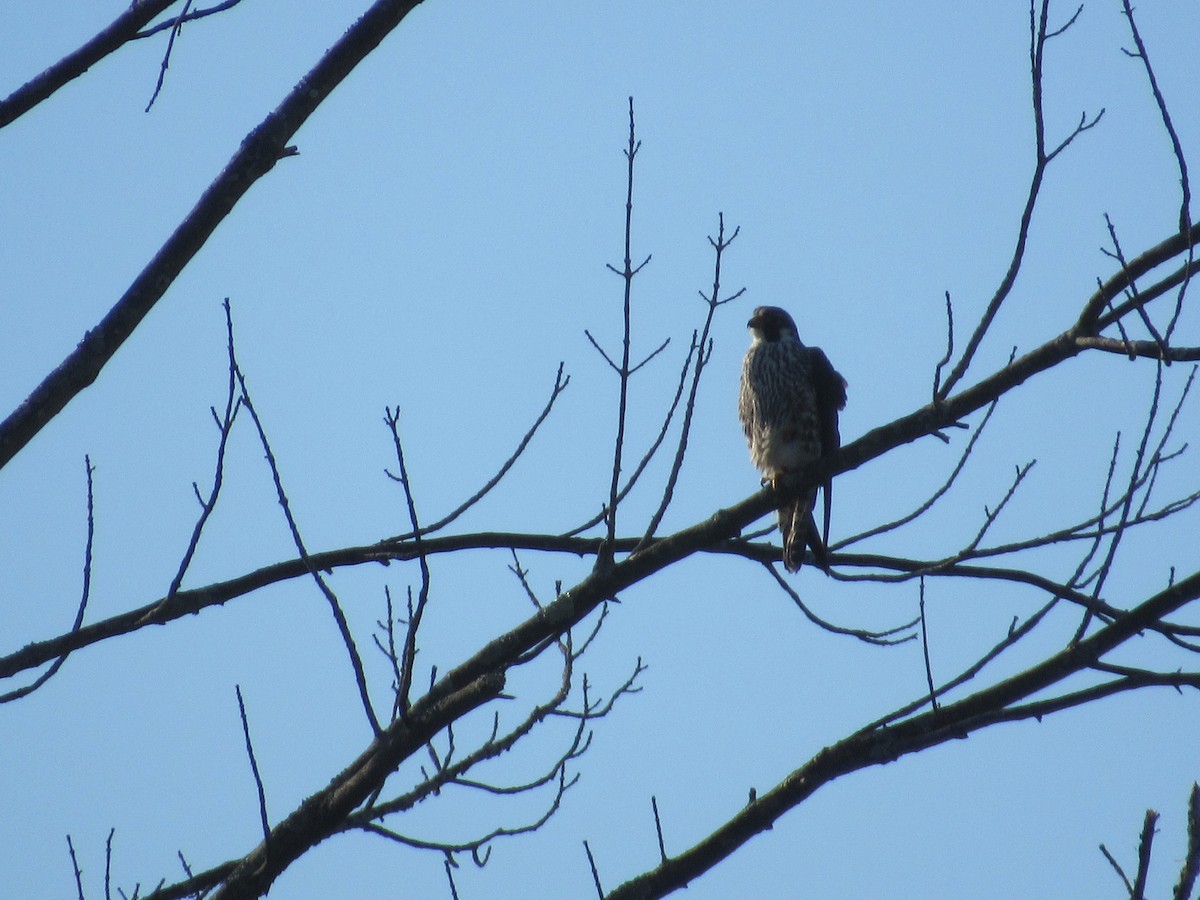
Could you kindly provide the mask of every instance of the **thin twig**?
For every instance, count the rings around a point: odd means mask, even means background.
[[[947,493],[963,470],[976,444],[983,432],[999,402],[999,397],[988,406],[982,419],[971,435],[955,466],[945,481],[923,502],[910,512],[898,518],[874,527],[831,545],[830,550],[842,548],[899,528],[918,518],[932,508],[939,499]]]
[[[364,668],[344,613],[336,596],[312,561],[300,533],[283,486],[279,469],[264,428],[250,397],[244,376],[240,369],[235,367],[241,391],[241,401],[254,423],[270,469],[276,490],[277,499],[283,511],[292,537],[302,562],[328,603],[348,654],[364,711],[374,733],[379,736],[382,729],[370,701]]]
[[[1143,466],[1149,441],[1157,416],[1162,387],[1162,378],[1163,364],[1160,360],[1156,365],[1155,384],[1145,426],[1135,456],[1129,479],[1129,486],[1125,493],[1118,521],[1113,530],[1105,556],[1095,574],[1095,585],[1092,592],[1095,597],[1099,597],[1107,577],[1110,572],[1123,537],[1128,530],[1134,495],[1134,487],[1143,476]],[[1075,642],[1081,639],[1089,624],[1091,615],[1090,610],[1084,617],[1075,635]]]
[[[1165,99],[1158,84],[1147,50],[1138,30],[1131,5],[1129,0],[1122,0],[1123,10],[1128,22],[1137,52],[1125,51],[1127,55],[1141,60],[1149,81],[1154,98],[1164,125],[1170,138],[1180,173],[1182,197],[1179,219],[1180,232],[1187,232],[1190,219],[1190,187],[1186,161],[1180,140],[1172,122]],[[1189,244],[1189,259],[1191,249]]]
[[[781,589],[785,592],[808,619],[819,627],[831,633],[853,637],[868,644],[879,646],[891,646],[907,642],[915,638],[914,634],[905,634],[901,637],[896,636],[909,631],[917,624],[917,619],[883,631],[872,631],[848,628],[831,623],[812,612],[788,581],[778,573],[774,559],[770,561],[763,561],[763,565]],[[772,555],[778,560],[778,552]]]
[[[712,350],[712,340],[709,336],[716,311],[718,307],[742,295],[744,288],[725,299],[720,298],[721,263],[723,254],[741,232],[738,226],[726,240],[723,213],[719,213],[718,237],[714,240],[710,235],[708,239],[714,251],[714,269],[712,293],[707,297],[700,291],[701,298],[707,303],[706,317],[696,344],[697,350],[692,370],[692,379],[684,412],[677,448],[659,506],[650,520],[639,547],[643,546],[653,538],[672,500],[687,448],[699,384]]]
[[[925,597],[925,576],[921,575],[919,582],[919,605],[923,658],[931,708],[935,711],[939,709],[933,678],[930,659]]]
[[[652,806],[654,817],[658,846],[660,853],[660,860],[665,863],[668,858],[666,853],[661,820],[656,797],[652,795]]]
[[[175,29],[184,22],[196,21],[229,9],[241,2],[241,0],[224,0],[224,2],[218,3],[213,6],[189,12],[185,11],[178,16],[169,18],[152,26],[143,29],[133,36],[133,40],[145,39],[168,29]]]
[[[1118,239],[1115,227],[1108,213],[1104,214],[1106,225],[1115,250],[1110,251],[1101,247],[1104,253],[1117,261],[1126,277],[1128,293],[1131,301],[1135,304],[1134,308],[1159,349],[1159,358],[1170,364],[1170,358],[1166,342],[1156,329],[1139,297],[1135,278],[1129,274],[1128,265]]]
[[[1111,866],[1122,880],[1128,893],[1132,897],[1134,890],[1133,886],[1123,869],[1115,858],[1103,843],[1100,843],[1099,849]]]
[[[170,36],[160,65],[160,69],[154,91],[144,111],[148,113],[154,104],[163,86],[175,40],[181,31],[183,22],[187,20],[188,14],[193,0],[186,0],[181,14],[175,18],[174,22],[170,27]]]
[[[1190,900],[1200,871],[1200,784],[1193,783],[1188,805],[1187,832],[1188,842],[1187,851],[1173,895],[1173,900]]]
[[[104,878],[105,900],[111,900],[111,880],[112,846],[115,833],[115,827],[111,827],[106,840],[105,849],[105,874]]]
[[[1137,49],[1135,53],[1125,51],[1129,55],[1141,59],[1149,81],[1161,118],[1170,138],[1180,174],[1181,198],[1179,217],[1180,232],[1188,236],[1187,257],[1189,273],[1179,288],[1175,309],[1164,334],[1168,343],[1178,322],[1191,275],[1191,264],[1195,255],[1194,241],[1189,230],[1191,193],[1187,163],[1180,140],[1174,126],[1164,97],[1160,89],[1146,49],[1137,27],[1129,0],[1123,0],[1123,8]]]
[[[459,897],[452,873],[453,864],[451,855],[447,854],[443,862],[445,871],[450,887],[452,900],[459,900]]]
[[[385,419],[392,435],[399,469],[398,479],[403,489],[421,576],[421,583],[415,608],[410,608],[400,666],[400,682],[397,688],[396,701],[399,705],[401,715],[406,715],[409,707],[409,691],[411,687],[415,663],[417,634],[430,595],[430,570],[423,546],[420,526],[398,427],[400,412],[398,405],[394,411],[386,410]]]
[[[624,283],[623,296],[623,321],[621,362],[617,372],[619,379],[619,390],[617,424],[606,521],[607,540],[610,546],[616,536],[618,494],[627,417],[628,391],[630,372],[631,328],[631,303],[633,280],[638,271],[649,262],[650,256],[635,270],[632,265],[631,246],[635,160],[641,144],[636,138],[633,97],[629,97],[629,131],[628,144],[625,154],[627,162],[627,177],[624,234],[624,258],[623,269],[619,271],[609,264],[608,268],[622,277]],[[597,564],[604,562],[598,558]]]
[[[77,859],[75,850],[71,836],[69,833],[66,837],[68,845],[69,853],[73,868],[77,888],[78,900],[85,900],[84,892],[82,884],[82,874]]]
[[[178,569],[167,592],[167,599],[172,598],[178,591],[187,570],[194,556],[203,530],[216,505],[222,487],[225,456],[229,437],[240,406],[240,399],[237,395],[236,366],[233,326],[230,302],[227,296],[223,302],[226,324],[229,374],[225,410],[223,416],[218,419],[215,409],[210,409],[219,431],[219,438],[212,486],[207,499],[201,499],[201,511]]]
[[[1043,75],[1044,51],[1047,40],[1063,33],[1075,20],[1078,11],[1064,27],[1052,32],[1047,29],[1049,0],[1043,0],[1040,15],[1036,11],[1035,0],[1030,1],[1030,66],[1035,138],[1036,163],[1018,229],[1016,244],[1007,270],[970,338],[959,361],[941,385],[938,396],[944,400],[966,373],[984,337],[1004,302],[1010,293],[1022,264],[1030,226],[1047,167],[1079,135],[1095,126],[1104,114],[1103,108],[1090,122],[1084,113],[1078,125],[1053,151],[1046,151],[1043,106]]]
[[[586,853],[594,884],[599,900],[604,900],[605,896],[600,880],[596,863],[587,840],[583,840],[583,845]]]
[[[658,434],[645,453],[636,468],[618,493],[617,502],[621,503],[635,485],[663,442],[665,438],[682,397],[693,355],[698,349],[696,332],[693,332],[692,341],[682,367],[673,399],[665,415]],[[607,513],[607,504],[600,512],[584,523],[566,532],[564,536],[573,536],[584,532],[605,520]]]
[[[943,368],[950,363],[953,356],[954,344],[954,329],[953,308],[950,291],[948,289],[945,293],[947,325],[947,346],[945,355],[936,363],[933,384],[932,399],[935,403],[939,401],[940,388]]]
[[[260,816],[263,832],[264,842],[269,844],[271,833],[266,804],[265,792],[263,783],[251,741],[248,719],[242,693],[239,685],[235,685],[235,689],[244,736],[247,754],[256,786]]]
[[[446,527],[479,501],[501,481],[523,453],[542,424],[546,420],[559,396],[570,383],[570,376],[564,376],[564,363],[560,361],[550,396],[546,404],[532,425],[521,439],[514,451],[502,465],[495,475],[476,492],[453,511],[437,521],[422,528],[421,535],[429,535]],[[413,538],[412,532],[387,538],[381,543],[408,540]]]
[[[87,527],[85,546],[81,596],[73,625],[64,637],[76,635],[80,632],[90,595],[94,536],[94,506],[93,475],[95,470],[90,461],[90,457],[85,454],[85,468],[87,491],[86,509]],[[60,670],[71,650],[66,648],[53,662],[49,668],[30,684],[0,695],[0,704],[14,701],[30,694],[42,686]]]

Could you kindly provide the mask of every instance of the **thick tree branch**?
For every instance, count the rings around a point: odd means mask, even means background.
[[[661,897],[696,879],[759,833],[770,828],[783,815],[829,783],[853,771],[892,762],[908,754],[963,737],[986,726],[1007,720],[1006,708],[1086,668],[1152,622],[1160,619],[1200,596],[1200,572],[1151,597],[1121,619],[1017,675],[956,702],[885,727],[868,727],[825,749],[767,793],[758,795],[742,810],[695,845],[608,893],[605,900],[644,900]],[[1042,715],[1054,710],[1048,705],[1024,710],[1022,716]],[[1089,695],[1081,694],[1076,701],[1085,703]]]

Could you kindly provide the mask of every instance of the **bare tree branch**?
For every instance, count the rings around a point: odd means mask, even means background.
[[[1017,703],[1086,668],[1147,625],[1200,596],[1200,572],[1145,600],[1118,621],[1022,672],[962,699],[882,728],[870,726],[825,749],[695,845],[608,893],[607,900],[641,900],[662,897],[692,880],[729,855],[756,834],[771,827],[784,814],[831,781],[853,771],[885,763],[1002,721],[1040,716],[1097,699],[1096,690],[1021,707]],[[1110,691],[1129,687],[1118,683]]]
[[[52,95],[60,88],[86,72],[98,62],[138,36],[139,31],[161,13],[180,0],[142,0],[132,4],[107,27],[77,50],[51,66],[0,102],[0,129],[9,124]]]
[[[144,29],[135,35],[133,39],[144,39],[152,36],[162,31],[170,29],[175,30],[180,25],[187,22],[196,21],[225,11],[239,4],[242,0],[225,0],[210,7],[191,11],[185,11],[178,16],[172,17]]]
[[[79,635],[91,591],[91,586],[94,534],[94,505],[93,478],[94,470],[89,457],[85,456],[85,467],[87,490],[86,508],[87,512],[87,533],[85,545],[81,597],[74,622],[68,635]],[[59,671],[70,651],[66,651],[53,660],[53,664],[32,683],[0,695],[0,704],[16,700],[28,695],[42,686]]]
[[[289,93],[279,106],[246,136],[221,173],[113,307],[51,374],[0,424],[0,468],[4,467],[72,398],[92,384],[100,372],[250,187],[273,168],[278,160],[297,152],[286,144],[324,100],[358,64],[400,23],[419,1],[377,0],[347,31]],[[124,42],[171,4],[165,0],[146,0],[135,5],[60,72],[47,77],[23,99],[5,101],[19,114]],[[0,127],[16,117],[0,108]]]
[[[269,843],[270,837],[270,828],[266,804],[265,792],[257,761],[254,752],[250,735],[248,720],[240,685],[235,685],[236,696],[238,701],[239,711],[245,742],[247,755],[255,783],[264,841]]]
[[[364,668],[344,613],[336,596],[311,560],[290,507],[276,460],[266,434],[265,429],[250,397],[244,377],[240,370],[235,369],[241,391],[241,401],[254,423],[271,472],[279,504],[283,512],[300,559],[329,604],[351,663],[356,683],[366,716],[374,732],[378,736],[382,729],[371,703]],[[169,597],[163,604],[171,602]]]

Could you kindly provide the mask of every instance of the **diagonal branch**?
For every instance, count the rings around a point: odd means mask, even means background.
[[[292,538],[305,569],[312,577],[329,604],[352,665],[356,683],[367,719],[376,735],[381,734],[381,726],[372,706],[367,686],[365,672],[345,615],[337,598],[308,553],[286,495],[276,460],[263,425],[251,400],[245,380],[240,370],[236,370],[241,392],[241,399],[256,428],[267,461],[270,468],[279,503],[284,513]]]
[[[827,784],[851,772],[892,762],[906,755],[962,737],[998,722],[1044,715],[1108,694],[1137,687],[1123,679],[1065,697],[1018,706],[1019,702],[1061,682],[1088,667],[1150,623],[1160,619],[1200,596],[1200,572],[1148,598],[1125,616],[1081,642],[1071,646],[1016,675],[958,701],[884,727],[869,726],[823,750],[765,794],[758,794],[745,808],[691,847],[606,894],[607,900],[641,900],[661,897],[696,879]]]
[[[101,60],[138,36],[140,31],[160,14],[180,0],[143,0],[132,4],[107,27],[82,46],[39,74],[0,102],[0,129],[9,124],[51,96],[62,87],[83,74]]]
[[[77,395],[93,383],[101,371],[248,190],[282,158],[297,152],[286,144],[342,80],[400,23],[419,1],[377,0],[298,83],[269,115],[246,136],[225,167],[114,306],[52,373],[0,424],[0,469],[4,466]],[[112,41],[124,41],[151,19],[141,12],[159,13],[170,4],[156,1],[137,4],[102,46],[100,56],[114,49]],[[78,60],[73,78],[98,58],[95,49]],[[6,122],[0,110],[0,126]]]

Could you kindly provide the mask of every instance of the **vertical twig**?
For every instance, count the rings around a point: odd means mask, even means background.
[[[240,399],[236,394],[236,365],[233,329],[230,301],[227,296],[223,303],[226,322],[229,373],[226,403],[224,415],[219,419],[214,408],[209,408],[220,433],[212,488],[207,499],[200,498],[199,491],[194,482],[193,487],[201,504],[201,513],[195,525],[188,545],[176,574],[172,580],[165,600],[173,598],[180,588],[183,579],[196,551],[201,534],[216,504],[223,482],[223,468],[228,440],[240,406]]]
[[[635,161],[641,143],[636,137],[633,96],[629,100],[629,133],[628,144],[625,154],[627,161],[627,187],[625,213],[623,269],[618,270],[610,264],[606,266],[624,280],[623,305],[623,326],[621,364],[617,370],[619,381],[618,419],[606,522],[607,540],[610,548],[616,537],[616,513],[626,422],[630,368],[631,334],[631,301],[633,278],[650,260],[649,256],[637,267],[633,268],[631,252],[633,197]]]
[[[604,900],[604,894],[597,868],[593,855],[587,840],[583,840],[584,847],[599,900]]]
[[[1046,148],[1043,102],[1043,70],[1045,45],[1048,40],[1062,34],[1073,25],[1082,10],[1082,5],[1064,25],[1052,32],[1048,30],[1049,0],[1042,0],[1040,15],[1036,7],[1036,0],[1030,0],[1030,67],[1035,136],[1035,165],[1025,205],[1020,221],[1015,248],[1007,270],[968,342],[960,359],[941,386],[937,400],[947,398],[951,390],[964,376],[1001,306],[1010,293],[1022,264],[1032,217],[1048,165],[1082,133],[1094,127],[1104,115],[1104,108],[1089,121],[1085,112],[1074,130],[1051,151]]]
[[[653,537],[672,499],[687,448],[700,379],[711,355],[713,342],[709,336],[713,319],[718,307],[738,298],[746,291],[744,287],[725,299],[720,298],[721,263],[724,250],[730,246],[740,232],[740,226],[736,227],[726,241],[724,228],[723,213],[719,213],[718,237],[715,241],[710,235],[708,239],[715,252],[713,288],[711,295],[707,296],[701,290],[700,295],[708,307],[705,321],[696,344],[696,356],[692,371],[692,379],[686,404],[676,453],[659,505],[638,545],[639,549],[647,544]]]
[[[1129,24],[1136,48],[1136,52],[1125,50],[1126,55],[1141,59],[1151,87],[1161,118],[1170,138],[1179,170],[1182,196],[1179,217],[1179,229],[1188,238],[1187,257],[1184,280],[1180,286],[1175,309],[1164,335],[1165,340],[1169,341],[1182,311],[1183,302],[1191,277],[1191,265],[1194,258],[1194,245],[1191,237],[1190,182],[1186,160],[1180,140],[1174,126],[1164,97],[1160,89],[1146,49],[1137,27],[1129,0],[1123,0],[1123,10]]]
[[[186,0],[182,11],[173,24],[161,64],[155,88],[147,106],[144,111],[148,113],[154,104],[163,86],[175,40],[179,34],[192,4],[193,0]]]
[[[81,598],[70,633],[74,634],[81,628],[90,595],[94,538],[94,494],[93,475],[95,470],[90,461],[90,456],[85,455],[85,467],[87,491],[87,526],[82,583]],[[58,672],[70,653],[66,652],[54,660],[47,670],[30,684],[0,695],[0,705],[26,696],[39,688]]]
[[[401,715],[407,715],[416,651],[416,635],[428,601],[430,586],[430,571],[422,543],[421,531],[398,429],[400,410],[398,405],[394,411],[385,410],[385,419],[392,433],[399,471],[398,478],[404,491],[416,552],[421,574],[421,583],[415,608],[412,607],[410,590],[409,618],[407,625],[400,669],[400,683],[397,688],[397,699]]]
[[[945,293],[947,324],[947,348],[945,354],[936,364],[933,385],[932,398],[934,403],[938,403],[940,399],[940,387],[943,368],[950,363],[953,355],[954,343],[954,324],[951,294],[947,289]]]
[[[267,812],[264,788],[256,758],[252,745],[246,710],[240,685],[235,685],[236,694],[247,753],[255,783],[257,792],[261,822],[263,830],[264,842],[267,846],[269,855],[270,835],[271,831]]]
[[[666,854],[660,815],[657,803],[656,797],[652,795],[652,807],[654,816],[658,846],[660,853],[660,858],[663,863],[667,862],[668,858]]]
[[[1200,871],[1200,784],[1193,783],[1189,801],[1187,829],[1188,843],[1187,851],[1173,895],[1173,900],[1190,900]]]
[[[1139,844],[1139,861],[1138,868],[1134,882],[1131,900],[1145,900],[1145,890],[1148,877],[1152,846],[1158,815],[1154,810],[1147,810]]]
[[[79,867],[74,846],[70,834],[66,836],[71,861],[73,866],[74,874],[77,888],[78,900],[85,900],[84,890],[82,884],[82,873]],[[590,850],[589,852],[589,861],[590,859]]]
[[[111,873],[112,851],[112,845],[115,832],[115,827],[111,827],[106,840],[105,853],[105,874],[104,878],[105,900],[111,900]]]
[[[393,702],[392,716],[393,720],[400,712],[399,690],[402,679],[399,655],[396,651],[395,634],[395,612],[389,586],[385,585],[386,621],[384,628],[387,639],[387,645],[385,649],[376,637],[377,646],[381,647],[391,666],[393,673],[393,689],[395,693],[395,698]]]
[[[925,576],[921,575],[919,582],[919,605],[922,645],[925,671],[927,682],[931,707],[936,712],[939,708],[932,676],[927,627],[925,599]]]
[[[1104,559],[1095,573],[1096,579],[1092,592],[1094,598],[1099,599],[1105,582],[1111,569],[1121,542],[1128,527],[1137,486],[1142,477],[1148,444],[1157,416],[1161,394],[1163,361],[1157,359],[1155,385],[1145,427],[1135,455],[1125,494],[1122,500],[1118,520],[1114,527]],[[1082,639],[1092,619],[1092,613],[1089,608],[1074,636],[1073,644]],[[1098,536],[1104,529],[1098,527]]]

